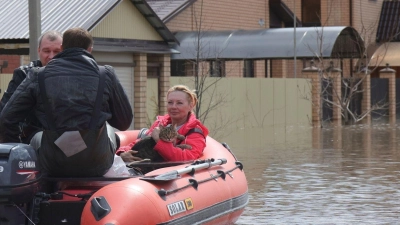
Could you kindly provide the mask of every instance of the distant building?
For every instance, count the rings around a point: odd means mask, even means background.
[[[201,22],[201,30],[205,32],[211,32],[216,38],[223,39],[218,41],[229,41],[222,31],[232,31],[228,38],[235,35],[235,31],[240,30],[252,31],[261,29],[294,28],[294,21],[296,21],[296,27],[352,27],[359,33],[354,36],[361,36],[366,45],[374,44],[383,0],[368,1],[362,0],[339,0],[335,1],[325,0],[253,0],[249,1],[231,0],[178,0],[174,1],[146,0],[172,32],[176,33],[178,41],[194,35],[182,32],[195,31],[199,28]],[[306,66],[311,58],[317,59],[317,55],[296,58],[296,74],[294,70],[295,66],[293,62],[295,55],[293,49],[284,60],[282,57],[272,58],[270,53],[263,58],[255,58],[250,55],[240,60],[236,58],[221,58],[215,55],[207,57],[214,57],[214,60],[207,60],[205,67],[212,76],[243,77],[295,77],[299,77],[302,69]],[[286,36],[277,36],[273,42],[268,38],[269,42],[261,43],[262,36],[255,42],[248,36],[259,35],[261,31],[257,33],[248,32],[247,46],[251,46],[255,49],[259,47],[261,52],[271,47],[271,51],[280,51],[274,46],[283,46],[292,45],[294,50],[293,35],[287,37],[290,33],[283,34]],[[330,60],[335,59],[335,65],[341,68],[344,76],[349,76],[355,71],[360,53],[349,56],[345,58],[333,55],[332,59],[328,59],[324,67],[328,67]],[[178,54],[172,56],[172,75],[190,75],[192,66],[183,63]],[[357,40],[353,45],[352,49],[360,48],[361,40]],[[341,40],[332,39],[325,45],[332,45]],[[303,47],[301,41],[300,36],[296,47]],[[204,49],[202,55],[208,55]],[[346,37],[347,34],[343,33],[341,37]],[[316,43],[319,37],[314,37]],[[263,56],[260,52],[257,57]],[[181,46],[180,51],[185,51]],[[366,41],[366,37],[371,38]],[[264,48],[260,47],[265,44]]]

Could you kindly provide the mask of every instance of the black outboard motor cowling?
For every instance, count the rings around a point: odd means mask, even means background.
[[[5,143],[0,145],[0,204],[6,204],[10,203],[15,204],[20,204],[32,201],[35,194],[39,189],[39,183],[41,176],[38,164],[36,152],[31,146],[19,143]]]

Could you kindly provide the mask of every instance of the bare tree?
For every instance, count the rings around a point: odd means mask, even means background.
[[[355,70],[346,76],[342,71],[335,70],[335,68],[340,68],[339,64],[346,60],[344,55],[336,55],[332,58],[327,59],[323,57],[324,47],[326,43],[323,43],[324,37],[324,25],[320,29],[316,27],[318,49],[310,49],[314,53],[316,60],[315,65],[319,70],[319,78],[321,87],[320,98],[321,99],[320,106],[324,105],[331,109],[335,107],[339,108],[340,112],[345,124],[351,124],[359,122],[369,115],[373,112],[375,113],[388,108],[388,103],[383,99],[371,105],[367,110],[360,112],[352,105],[355,103],[360,103],[362,96],[365,92],[368,85],[366,81],[372,72],[377,69],[381,62],[383,57],[371,61],[368,49],[363,46],[376,47],[375,41],[376,27],[378,20],[376,22],[368,25],[362,24],[359,35],[348,34],[354,39],[352,45],[360,55],[355,56],[351,59],[358,59],[357,64],[353,64],[353,60],[349,60],[350,71],[355,65]],[[323,110],[320,110],[320,120],[323,121]],[[344,52],[349,51],[348,46],[342,46]],[[335,80],[341,82],[341,85],[334,85]],[[326,24],[330,16],[330,12],[328,12],[328,17],[324,24]],[[388,48],[383,44],[386,50]],[[360,45],[357,43],[364,43]],[[333,7],[328,8],[333,9]]]
[[[193,44],[195,47],[193,59],[186,60],[186,66],[192,66],[192,75],[194,79],[193,85],[197,95],[198,101],[195,107],[195,113],[197,118],[205,124],[211,115],[219,117],[216,119],[215,117],[213,121],[218,121],[218,123],[207,124],[208,128],[215,138],[230,135],[219,131],[230,123],[230,119],[223,115],[217,113],[218,108],[222,107],[229,101],[228,94],[217,90],[220,82],[224,75],[228,72],[225,68],[225,61],[219,58],[220,53],[217,46],[213,46],[204,38],[205,30],[203,23],[204,19],[203,10],[203,0],[200,0],[198,9],[193,6],[193,18],[195,27],[196,37]]]

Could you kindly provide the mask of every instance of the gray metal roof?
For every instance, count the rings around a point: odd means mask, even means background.
[[[168,21],[172,18],[178,13],[185,8],[194,2],[196,0],[172,0],[174,1],[168,0],[146,0],[149,5],[160,18],[163,22],[167,22]]]
[[[217,58],[222,59],[260,59],[264,58],[277,59],[286,59],[294,57],[294,28],[277,28],[275,29],[251,30],[219,31],[208,31],[200,33],[200,58],[212,60]],[[357,31],[350,27],[338,26],[333,27],[302,27],[296,28],[296,56],[299,58],[315,58],[321,56],[325,58],[341,57],[342,58],[359,58],[364,50],[364,44]],[[172,46],[181,53],[170,56],[175,60],[195,59],[197,42],[198,38],[197,32],[179,32],[175,35],[181,45]]]
[[[102,38],[95,38],[94,43],[94,50],[101,52],[141,52],[145,53],[164,54],[168,54],[179,53],[175,49],[171,48],[163,42],[157,41],[135,40],[121,40]]]
[[[400,8],[400,2],[398,1],[383,1],[380,16],[376,37],[377,42],[398,41],[400,41],[400,33],[399,35],[400,29],[400,20],[399,16]]]
[[[156,30],[164,40],[170,44],[175,44],[175,43],[179,44],[176,38],[175,37],[161,20],[159,17],[153,10],[146,1],[147,0],[130,0],[135,6],[144,16],[147,20]]]
[[[41,0],[42,31],[55,30],[62,32],[72,27],[81,27],[90,30],[101,20],[106,13],[118,4],[122,0],[109,0],[105,1],[101,0],[70,0],[66,1],[58,0]],[[28,0],[0,0],[0,39],[29,39],[29,21]]]
[[[72,27],[81,27],[90,31],[116,6],[123,0],[41,0],[42,31],[55,30],[62,32]],[[0,0],[0,40],[13,39],[29,39],[29,19],[28,0]],[[173,35],[157,15],[146,2],[145,0],[130,0],[156,30],[165,41],[169,43],[174,43],[177,41]]]

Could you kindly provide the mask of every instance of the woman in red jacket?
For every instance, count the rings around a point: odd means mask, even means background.
[[[187,87],[183,85],[176,85],[168,90],[167,95],[167,114],[163,116],[157,116],[156,120],[147,132],[146,135],[151,135],[156,143],[154,149],[163,157],[165,161],[182,161],[198,159],[201,155],[206,145],[205,138],[208,134],[208,129],[198,120],[193,112],[193,108],[196,106],[197,100],[196,94]],[[176,128],[179,134],[185,136],[185,140],[181,143],[192,146],[191,150],[175,147],[172,142],[166,142],[159,139],[159,131],[160,133],[159,125],[165,126],[169,124],[176,124]],[[118,149],[116,153],[126,162],[136,161],[141,159],[135,156],[136,151],[131,150],[132,146],[136,143],[132,143],[127,146],[123,146]]]

